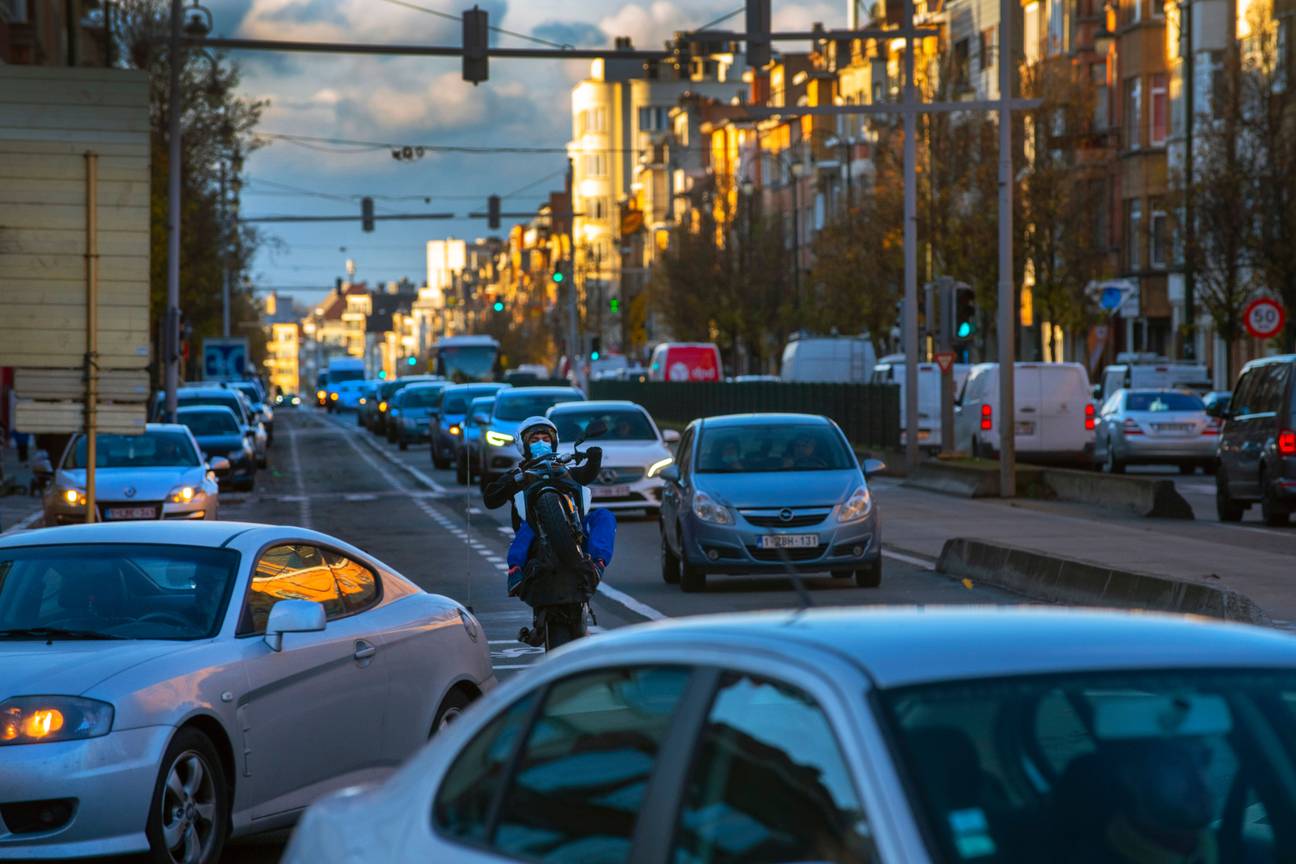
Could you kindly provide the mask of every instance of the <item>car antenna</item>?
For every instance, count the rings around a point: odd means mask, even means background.
[[[783,554],[783,560],[785,564],[794,589],[798,597],[799,607],[788,623],[796,620],[802,612],[814,607],[813,601],[801,573],[791,566],[787,555],[786,550],[780,550]]]

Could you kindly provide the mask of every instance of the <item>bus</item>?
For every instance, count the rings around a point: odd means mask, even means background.
[[[456,383],[462,383],[497,380],[500,373],[500,343],[492,337],[484,335],[461,335],[443,338],[432,348],[434,373]]]

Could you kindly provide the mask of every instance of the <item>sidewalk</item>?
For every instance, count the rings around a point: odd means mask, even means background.
[[[3,467],[4,484],[0,486],[0,531],[7,531],[41,510],[41,497],[32,497],[25,493],[32,476],[30,468],[19,462],[16,447],[0,447],[0,463]]]
[[[1296,529],[1265,529],[1205,522],[1127,517],[1078,505],[1022,500],[967,499],[902,487],[895,480],[881,479],[873,483],[882,513],[884,546],[936,560],[947,540],[957,537],[970,538],[1088,562],[1108,568],[1127,569],[1236,591],[1252,599],[1277,626],[1291,627],[1296,620]]]

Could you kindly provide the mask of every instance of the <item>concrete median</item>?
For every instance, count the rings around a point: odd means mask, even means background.
[[[1129,569],[1120,569],[1017,547],[967,538],[956,537],[945,541],[936,570],[952,577],[963,578],[1013,591],[1034,599],[1056,603],[1130,609],[1142,609],[1199,615],[1258,624],[1268,623],[1265,613],[1250,598],[1237,592],[1199,582],[1179,580]]]
[[[904,486],[970,498],[998,497],[1000,493],[999,464],[995,462],[980,460],[947,460],[938,459],[921,462],[903,481]],[[1035,497],[1032,493],[1037,491],[1043,478],[1041,469],[1020,465],[1017,470],[1017,482],[1019,493]]]
[[[1172,480],[1167,478],[1123,476],[1065,469],[1043,469],[1043,481],[1057,499],[1129,512],[1144,517],[1194,519],[1192,506],[1181,496]]]

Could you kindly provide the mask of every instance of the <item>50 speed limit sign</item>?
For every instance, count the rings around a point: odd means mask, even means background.
[[[1285,312],[1282,305],[1274,299],[1266,298],[1260,298],[1251,302],[1246,308],[1243,315],[1243,322],[1249,334],[1256,339],[1267,339],[1275,337],[1282,331],[1285,321]]]

